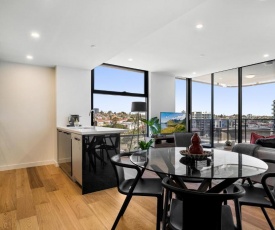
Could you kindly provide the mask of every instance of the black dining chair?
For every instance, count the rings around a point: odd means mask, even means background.
[[[174,135],[174,140],[176,148],[177,147],[189,147],[191,144],[191,139],[193,135],[193,133],[189,132],[176,132],[172,135]]]
[[[157,210],[156,229],[159,230],[160,228],[160,223],[162,218],[163,200],[163,190],[161,182],[161,179],[157,178],[141,178],[144,170],[142,170],[137,166],[131,163],[129,159],[130,153],[122,153],[111,157],[111,162],[116,174],[118,191],[126,196],[123,204],[120,210],[112,227],[112,229],[115,229],[120,219],[123,215],[133,195],[134,196],[149,196],[157,198]]]
[[[235,224],[230,206],[223,203],[229,200],[234,200],[240,198],[245,194],[245,190],[239,185],[235,185],[234,191],[231,193],[210,193],[187,189],[179,188],[171,178],[167,177],[162,180],[162,186],[166,189],[163,214],[163,230],[167,229],[178,230],[199,230],[203,229],[220,230],[241,230],[241,225],[240,218],[237,218],[236,224]],[[171,192],[175,194],[178,199],[173,198],[170,204],[169,217],[168,214],[168,203]],[[237,216],[240,212],[236,208]]]
[[[250,178],[247,179],[249,183],[247,185],[247,183],[242,185],[246,192],[245,196],[240,198],[238,201],[240,206],[240,211],[242,206],[251,206],[260,207],[271,229],[274,230],[274,227],[265,209],[275,209],[275,195],[274,186],[275,172],[267,172],[262,176],[260,185],[259,187],[259,183],[257,183],[253,182]],[[266,163],[271,164],[275,164],[275,160],[264,160]]]

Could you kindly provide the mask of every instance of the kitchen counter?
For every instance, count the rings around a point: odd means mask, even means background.
[[[120,152],[120,133],[128,131],[124,129],[100,127],[94,126],[67,127],[57,126],[58,140],[58,164],[69,177],[80,185],[82,189],[82,194],[98,191],[116,186],[116,177],[109,158]],[[101,140],[101,142],[94,142],[97,140]],[[101,150],[100,146],[104,146]]]
[[[128,131],[124,129],[112,128],[103,127],[95,126],[91,126],[69,127],[63,126],[65,127],[59,126],[61,127],[57,127],[57,129],[62,131],[79,134],[82,135],[92,135],[101,134],[105,134],[120,133]]]

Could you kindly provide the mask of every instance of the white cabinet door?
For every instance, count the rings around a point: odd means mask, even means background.
[[[71,138],[72,136],[72,175],[75,180],[82,186],[82,135],[80,135],[72,133]]]

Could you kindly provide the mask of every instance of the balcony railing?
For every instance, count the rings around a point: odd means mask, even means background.
[[[238,119],[214,119],[213,126],[214,147],[218,148],[223,146],[227,140],[234,142],[238,141]],[[263,136],[269,136],[275,134],[275,125],[274,119],[242,119],[242,138],[243,142],[250,142],[250,137],[252,132],[256,133]],[[140,132],[139,139],[136,130],[134,131],[128,128],[128,132],[121,134],[120,143],[120,149],[122,152],[126,152],[135,150],[138,145],[138,140],[144,140],[146,135]],[[211,133],[210,129],[211,119],[192,119],[192,132],[196,132],[200,135],[202,144],[210,144],[211,140]]]
[[[225,141],[229,140],[230,141],[237,142],[238,138],[238,119],[214,119],[213,133],[214,137],[214,147],[219,147],[224,145]],[[243,142],[250,142],[250,137],[252,132],[256,133],[263,136],[269,136],[275,133],[274,119],[242,119],[242,138]],[[197,132],[200,136],[203,143],[210,143],[211,137],[210,129],[211,119],[192,119],[192,131]]]

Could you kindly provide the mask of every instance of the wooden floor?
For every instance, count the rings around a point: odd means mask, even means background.
[[[63,229],[93,229],[97,230],[106,229],[110,229],[124,200],[125,196],[118,193],[116,188],[101,191],[85,195],[81,195],[81,189],[66,176],[61,169],[51,165],[24,169],[12,170],[0,172],[0,229],[42,229],[49,230],[54,229],[58,230]],[[156,198],[139,197],[141,198],[134,197],[131,201],[123,217],[119,223],[117,229],[142,229],[144,230],[155,229]],[[243,230],[249,230],[269,229],[264,217],[259,208],[251,208],[243,207]],[[269,213],[275,225],[275,210],[270,210]]]

